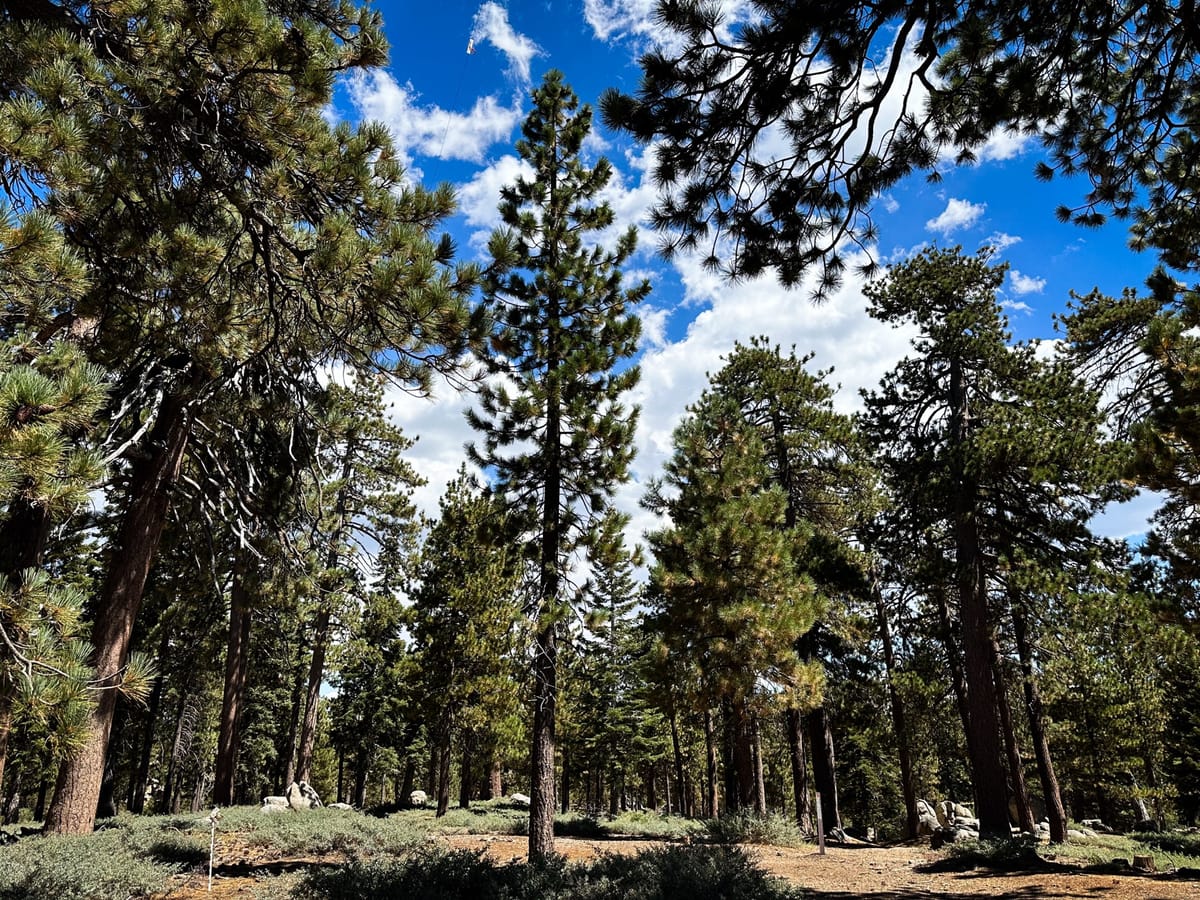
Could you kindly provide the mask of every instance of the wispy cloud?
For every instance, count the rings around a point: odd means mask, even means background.
[[[543,54],[541,48],[530,38],[514,30],[508,19],[507,9],[496,2],[486,2],[480,6],[474,17],[471,38],[476,45],[486,41],[504,54],[508,61],[508,74],[522,87],[528,87],[531,82],[531,62],[534,57]]]
[[[994,232],[982,243],[993,248],[998,252],[1001,252],[1021,242],[1023,238],[1002,232]]]
[[[968,201],[952,197],[948,202],[946,209],[934,219],[928,220],[925,224],[926,229],[947,237],[952,233],[973,226],[980,218],[986,209],[986,204],[975,204]]]

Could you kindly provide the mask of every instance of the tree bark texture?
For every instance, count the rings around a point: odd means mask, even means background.
[[[873,589],[884,658],[893,726],[897,742],[898,757],[901,773],[901,791],[905,809],[905,837],[910,840],[917,836],[919,818],[916,802],[917,798],[913,777],[912,761],[905,707],[896,685],[895,670],[895,655],[888,616],[882,592],[876,584]]]
[[[328,602],[323,602],[316,617],[312,642],[312,651],[305,690],[304,711],[299,734],[295,781],[310,781],[316,735],[318,711],[320,700],[320,687],[323,679],[325,658],[327,650],[332,612]]]
[[[704,712],[704,725],[706,748],[707,780],[707,790],[704,803],[706,816],[712,818],[718,817],[719,811],[719,791],[717,779],[718,762],[715,729],[711,710],[706,708]]]
[[[1067,839],[1067,817],[1052,758],[1045,726],[1045,718],[1039,686],[1034,672],[1032,650],[1029,643],[1027,625],[1023,612],[1014,605],[1013,612],[1014,633],[1023,677],[1023,689],[1026,713],[1034,748],[1036,762],[1043,793],[1052,843],[1064,843]]]
[[[790,707],[786,710],[785,717],[797,823],[803,834],[812,834],[814,829],[809,798],[809,778],[803,736],[803,721],[799,710]]]
[[[245,560],[240,558],[234,570],[230,593],[230,606],[223,696],[220,714],[213,803],[225,807],[234,805],[234,788],[239,742],[239,719],[248,678],[249,664],[249,644],[252,616],[246,584],[248,574]]]
[[[998,641],[992,639],[992,655],[993,675],[996,687],[998,706],[1011,781],[1017,823],[1022,831],[1031,834],[1036,834],[1036,824],[1030,803],[1028,790],[1024,775],[1024,769],[1007,692],[1007,683],[1004,676],[1002,656]]]
[[[762,751],[761,735],[757,715],[752,721],[753,744],[752,742],[754,781],[754,807],[756,815],[760,817],[765,817],[767,810],[767,802]]]
[[[143,456],[133,464],[127,503],[114,540],[106,578],[98,598],[92,634],[94,670],[102,688],[87,722],[87,736],[81,749],[61,765],[55,793],[47,814],[46,830],[51,833],[86,833],[92,831],[117,694],[113,688],[120,683],[127,659],[134,622],[141,605],[144,587],[168,518],[172,487],[177,479],[190,429],[190,414],[183,396],[173,394],[164,400],[155,424],[151,430]]]
[[[836,763],[834,742],[828,714],[824,707],[819,707],[805,717],[813,763],[813,778],[815,790],[820,794],[821,811],[826,834],[842,827],[838,799],[836,776]]]
[[[553,819],[556,811],[555,746],[555,717],[557,697],[556,668],[557,643],[555,625],[551,622],[536,635],[533,668],[534,681],[531,762],[531,796],[529,846],[529,859],[537,861],[543,860],[554,853]]]
[[[968,728],[972,775],[981,837],[985,839],[1007,839],[1011,836],[1008,814],[1008,787],[1005,769],[1001,756],[998,704],[992,670],[992,628],[988,611],[986,576],[977,523],[977,487],[966,474],[962,454],[968,440],[970,413],[961,365],[953,361],[950,374],[950,391],[953,467],[953,523],[957,586],[964,658],[964,670],[968,704]]]

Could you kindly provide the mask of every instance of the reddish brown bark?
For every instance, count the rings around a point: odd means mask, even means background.
[[[905,807],[906,826],[905,837],[911,839],[917,836],[919,818],[916,803],[916,797],[905,707],[896,685],[895,672],[895,655],[888,616],[881,590],[875,585],[874,591],[878,621],[883,651],[893,725],[896,736],[899,762],[901,771],[901,791]]]
[[[801,713],[796,708],[788,708],[785,715],[797,822],[802,832],[810,835],[814,830],[809,802],[809,778],[803,736],[803,723]]]
[[[993,676],[996,684],[998,707],[1011,781],[1014,802],[1017,814],[1017,823],[1023,832],[1031,834],[1036,833],[1036,826],[1031,807],[1025,777],[1003,670],[1001,653],[998,641],[992,640],[993,658]]]
[[[318,612],[314,627],[312,650],[305,694],[304,713],[301,723],[294,781],[310,781],[316,735],[317,716],[332,614],[328,605],[323,605]]]
[[[986,575],[977,522],[978,488],[966,472],[961,450],[969,443],[970,413],[964,374],[957,358],[950,365],[950,395],[953,510],[956,585],[958,594],[967,699],[967,729],[972,777],[981,838],[1006,839],[1011,836],[1008,815],[1008,788],[1005,770],[1001,757],[998,703],[991,662],[993,633],[988,611]]]
[[[1042,699],[1033,667],[1032,651],[1028,639],[1028,630],[1024,615],[1018,608],[1013,607],[1014,632],[1023,678],[1023,690],[1028,721],[1049,824],[1051,842],[1062,843],[1067,840],[1067,817],[1053,763],[1046,730]]]
[[[805,717],[808,730],[809,743],[812,756],[814,786],[820,797],[821,812],[824,826],[827,834],[835,829],[842,829],[836,779],[836,762],[833,737],[828,715],[823,706],[814,710]]]
[[[147,441],[143,456],[133,464],[126,507],[115,538],[106,578],[98,598],[92,634],[94,671],[102,687],[119,685],[127,661],[134,622],[141,606],[145,584],[166,524],[171,501],[171,489],[177,479],[190,428],[190,415],[184,397],[174,394],[165,399]],[[87,833],[93,828],[117,694],[113,689],[100,690],[97,703],[88,719],[86,740],[80,751],[61,765],[54,797],[47,812],[46,831],[53,833]]]
[[[234,805],[234,786],[239,740],[239,718],[248,677],[249,663],[249,644],[252,616],[246,584],[248,575],[244,559],[235,566],[230,593],[230,608],[223,698],[220,716],[213,802],[222,807]]]

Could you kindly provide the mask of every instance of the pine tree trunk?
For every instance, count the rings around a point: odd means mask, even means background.
[[[38,789],[33,816],[35,821],[43,821],[50,787],[50,780],[48,774],[43,774],[39,782]],[[43,766],[49,766],[49,758],[47,754],[43,759]]]
[[[970,412],[961,364],[953,359],[950,370],[950,393],[954,503],[953,522],[956,576],[962,633],[965,680],[968,703],[968,728],[972,775],[981,837],[985,839],[1007,839],[1011,837],[1008,815],[1008,789],[1005,769],[1001,757],[998,703],[991,665],[992,628],[988,613],[986,576],[977,525],[977,487],[966,474],[962,456],[969,439]]]
[[[875,584],[873,590],[884,658],[893,726],[897,741],[898,755],[901,773],[901,791],[905,808],[905,837],[910,840],[917,836],[919,818],[916,802],[916,794],[905,708],[896,684],[894,645],[892,641],[890,625],[882,593]]]
[[[190,428],[190,416],[184,398],[176,394],[165,399],[147,441],[144,456],[133,463],[127,503],[114,541],[107,576],[97,600],[92,636],[93,651],[92,664],[100,684],[118,685],[127,659],[134,622],[141,605],[144,587],[167,520],[173,486],[177,479]],[[86,833],[92,831],[117,695],[116,690],[101,690],[87,723],[87,736],[81,749],[62,764],[45,825],[48,833]]]
[[[836,763],[833,737],[828,716],[824,707],[819,707],[805,717],[809,733],[809,743],[812,755],[814,788],[820,795],[822,819],[826,834],[842,828],[840,817],[836,777]]]
[[[369,753],[365,745],[360,747],[356,755],[353,805],[358,809],[365,809],[367,805],[366,790],[369,765]]]
[[[114,818],[117,814],[115,794],[116,772],[118,765],[119,741],[128,717],[128,703],[119,701],[114,714],[109,745],[104,764],[100,793],[97,801],[96,818],[101,819]]]
[[[502,773],[502,765],[499,758],[499,754],[494,752],[489,769],[489,785],[491,797],[488,799],[498,799],[503,797]]]
[[[462,749],[460,761],[460,782],[459,807],[463,809],[469,809],[472,797],[473,760],[472,743],[472,735],[468,734],[462,738]]]
[[[403,781],[400,795],[397,799],[398,804],[408,804],[411,795],[414,789],[416,774],[416,764],[410,757],[406,762],[403,774]]]
[[[239,743],[238,724],[247,682],[249,663],[249,642],[252,616],[245,582],[248,576],[245,559],[239,559],[234,571],[230,594],[230,606],[224,686],[220,716],[213,803],[225,808],[234,804],[234,784]]]
[[[571,763],[570,745],[565,743],[562,752],[562,764],[560,804],[560,810],[563,815],[570,813],[570,796],[572,772]]]
[[[169,648],[170,631],[164,627],[156,660],[157,675],[151,693],[145,715],[139,751],[137,772],[133,780],[129,805],[130,811],[141,816],[145,811],[145,798],[149,780],[149,773],[154,741],[155,730],[159,714],[165,680],[163,668]]]
[[[673,695],[670,696],[669,715],[674,766],[674,775],[676,787],[675,792],[677,812],[682,815],[686,813],[684,802],[685,793],[684,782],[684,761],[681,746],[677,715]]]
[[[812,834],[814,829],[809,801],[809,782],[804,744],[802,716],[797,709],[789,707],[785,714],[797,822],[800,829],[804,834]]]
[[[316,736],[318,713],[320,702],[320,689],[324,674],[324,666],[328,643],[332,613],[328,603],[323,603],[316,618],[304,705],[304,713],[300,730],[295,781],[310,782]]]
[[[1003,671],[1001,653],[998,641],[992,640],[992,665],[997,694],[998,707],[1013,792],[1013,798],[1017,814],[1017,822],[1022,832],[1036,835],[1036,824],[1030,803],[1024,770],[1007,693],[1007,686]]]
[[[296,750],[300,724],[304,686],[307,679],[302,657],[296,660],[292,680],[292,689],[284,748],[280,758],[281,764],[277,770],[280,779],[276,793],[285,793],[292,783],[296,782]],[[301,641],[297,640],[297,646]]]
[[[176,718],[176,726],[170,752],[168,756],[166,776],[163,791],[164,811],[177,812],[178,810],[174,799],[177,795],[178,769],[178,757],[182,747],[188,696],[187,691],[191,685],[185,685],[185,689],[181,693],[178,712]]]
[[[0,811],[0,822],[6,825],[13,824],[19,819],[21,792],[21,786],[23,775],[23,766],[19,766],[11,774],[7,792],[3,794],[3,807]]]
[[[445,816],[449,806],[452,742],[452,725],[446,712],[438,730],[438,738],[434,749],[435,773],[436,819]]]
[[[704,714],[704,727],[706,746],[707,780],[707,790],[705,798],[705,816],[715,819],[719,813],[719,797],[717,779],[718,762],[715,729],[711,710],[706,707]]]
[[[752,745],[754,774],[754,807],[756,814],[760,817],[765,817],[767,812],[767,804],[762,752],[761,734],[758,717],[754,716],[751,723],[753,739]]]
[[[1013,611],[1014,632],[1023,678],[1023,689],[1027,717],[1033,742],[1038,771],[1044,797],[1051,841],[1055,843],[1064,843],[1067,839],[1067,818],[1050,750],[1046,732],[1043,706],[1039,688],[1033,668],[1032,652],[1028,640],[1027,624],[1023,613],[1014,604]]]

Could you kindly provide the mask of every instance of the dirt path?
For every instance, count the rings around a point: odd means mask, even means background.
[[[1009,873],[928,871],[925,866],[941,857],[924,847],[830,847],[825,856],[804,850],[768,847],[751,850],[766,870],[804,888],[810,900],[922,900],[933,897],[960,900],[985,896],[1000,900],[1197,900],[1200,896],[1200,882],[1145,875],[1085,873],[1075,866],[1047,864],[1045,871]],[[313,865],[335,865],[344,861],[339,858],[272,859],[233,852],[233,846],[226,862],[219,862],[211,894],[207,892],[207,874],[190,875],[162,900],[252,898],[265,876],[300,871]],[[452,849],[485,850],[488,856],[500,862],[524,858],[528,840],[524,837],[489,835],[443,835],[432,840]],[[657,844],[648,841],[557,838],[556,849],[572,861],[586,861],[608,853],[634,853]]]

